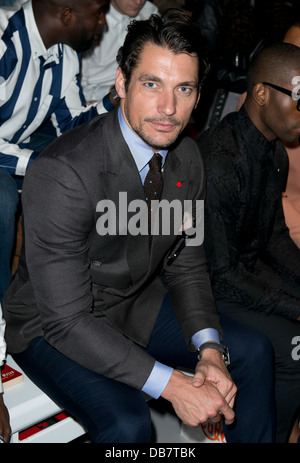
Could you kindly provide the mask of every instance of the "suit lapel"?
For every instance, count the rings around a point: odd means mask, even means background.
[[[104,168],[101,174],[101,184],[107,198],[111,200],[116,207],[117,217],[123,232],[128,234],[127,245],[127,258],[128,264],[133,281],[147,270],[149,266],[149,241],[148,236],[143,235],[131,236],[127,229],[129,219],[134,216],[135,212],[128,212],[128,205],[134,201],[140,200],[145,202],[144,190],[136,164],[120,130],[117,115],[117,111],[114,111],[114,117],[111,124],[109,124],[108,137],[108,146],[109,148],[105,154],[105,159]]]
[[[188,170],[189,164],[182,163],[175,149],[170,151],[168,154],[164,169],[164,187],[161,200],[165,200],[170,204],[175,200],[179,200],[183,208],[184,201],[187,197],[188,181]],[[180,231],[174,230],[172,222],[170,225],[170,234],[164,235],[154,235],[152,242],[150,257],[150,266],[157,261],[158,257],[162,255],[162,248],[167,251],[174,242],[174,233],[175,235]]]

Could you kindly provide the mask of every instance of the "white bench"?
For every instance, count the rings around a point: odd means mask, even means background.
[[[72,418],[68,416],[60,421],[54,422],[57,420],[51,418],[61,414],[61,408],[56,404],[31,381],[8,354],[7,360],[7,364],[19,371],[23,373],[24,378],[22,382],[9,388],[4,391],[4,401],[9,412],[12,431],[11,443],[67,443],[87,433],[82,426]],[[38,429],[36,426],[41,424],[39,432],[34,433],[23,439],[24,431],[33,428],[33,432]],[[43,423],[47,421],[55,423],[44,427]]]
[[[66,418],[56,422],[53,418],[60,414],[64,411],[55,403],[31,381],[14,361],[11,356],[7,355],[7,361],[8,365],[17,370],[22,372],[24,377],[22,382],[9,388],[4,391],[4,400],[9,412],[12,431],[11,443],[67,443],[87,433],[84,427],[77,422],[71,417]],[[157,443],[224,443],[224,437],[221,425],[212,425],[200,427],[195,429],[187,427],[181,424],[177,417],[173,414],[167,413],[162,415],[155,410],[151,410],[152,421],[156,431]],[[43,426],[46,421],[56,423]],[[41,429],[36,433],[38,424]],[[24,434],[30,434],[24,438]],[[33,430],[25,433],[28,429]]]

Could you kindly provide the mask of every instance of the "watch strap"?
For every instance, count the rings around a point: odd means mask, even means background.
[[[222,356],[222,358],[226,366],[230,365],[230,361],[229,352],[227,347],[221,344],[219,344],[215,342],[204,342],[197,351],[198,359],[200,361],[202,356],[202,352],[206,349],[210,348],[216,350],[220,352]]]

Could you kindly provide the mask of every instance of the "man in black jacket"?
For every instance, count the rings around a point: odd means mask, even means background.
[[[291,44],[280,44],[261,51],[254,59],[248,73],[248,88],[246,102],[239,112],[230,114],[198,140],[205,160],[207,175],[207,195],[205,211],[205,246],[210,269],[213,289],[219,312],[228,315],[265,333],[273,343],[276,359],[277,427],[277,442],[286,441],[293,417],[300,404],[300,361],[293,353],[293,345],[299,341],[300,323],[300,252],[290,237],[284,219],[281,197],[285,187],[288,165],[288,157],[281,141],[292,142],[300,136],[300,102],[298,93],[300,77],[300,49]]]

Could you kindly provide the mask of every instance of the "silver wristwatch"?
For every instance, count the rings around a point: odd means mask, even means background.
[[[215,342],[204,342],[197,351],[198,359],[200,362],[202,355],[202,353],[204,350],[209,348],[214,349],[220,352],[223,360],[227,368],[230,364],[230,360],[229,351],[227,347],[221,344],[219,344]]]

